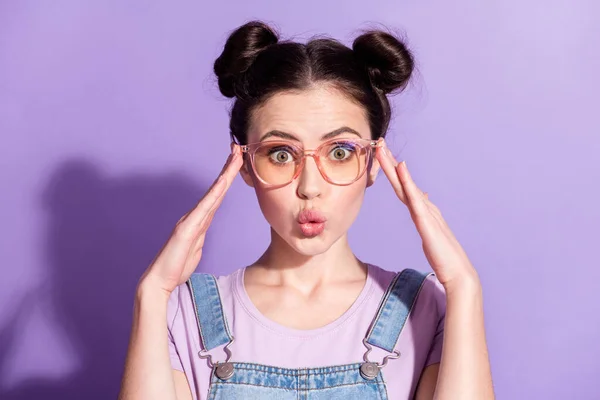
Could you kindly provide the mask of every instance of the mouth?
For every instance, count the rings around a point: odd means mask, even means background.
[[[313,237],[317,236],[323,232],[325,228],[325,224],[326,220],[325,216],[320,212],[316,210],[312,210],[304,209],[298,216],[297,222],[298,222],[300,229],[302,233],[305,237]]]

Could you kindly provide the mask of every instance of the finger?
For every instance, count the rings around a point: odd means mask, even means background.
[[[190,246],[186,263],[186,270],[188,268],[195,269],[201,257],[203,245],[206,237],[206,233],[212,221],[217,210],[221,204],[231,183],[229,183],[221,193],[217,200],[212,204],[206,215],[197,225],[197,236],[192,246]]]
[[[406,166],[406,162],[404,161],[396,166],[397,175],[399,178],[403,188],[410,208],[417,215],[424,215],[428,211],[427,208],[426,200],[422,191],[417,187],[410,174]]]
[[[198,203],[202,201],[206,195],[208,195],[211,190],[218,181],[218,178],[225,175],[230,167],[234,163],[234,159],[236,155],[241,153],[239,145],[234,144],[236,143],[231,143],[231,152],[222,168],[217,177],[213,183],[209,188],[206,193]],[[235,178],[237,172],[233,174]],[[230,179],[231,182],[234,179]],[[190,210],[193,211],[194,209]]]
[[[443,227],[449,229],[438,207],[433,203],[431,201],[428,197],[428,193],[424,193],[425,197],[425,202],[429,210]]]
[[[219,202],[235,177],[241,166],[241,157],[240,150],[238,147],[229,157],[219,176],[213,183],[209,189],[195,207],[183,216],[177,223],[173,234],[183,239],[183,243],[177,240],[168,240],[152,262],[159,263],[163,260],[183,258],[187,260],[192,260],[198,257],[190,257],[190,249],[199,248],[195,245],[198,241],[198,237],[203,237],[208,224],[203,224],[207,216],[209,221],[216,209],[215,205]]]
[[[241,152],[239,151],[239,147],[236,147],[229,162],[227,164],[220,175],[219,179],[222,179],[224,183],[224,190],[220,191],[215,202],[211,202],[210,207],[207,208],[201,219],[194,221],[199,224],[206,216],[209,213],[218,207],[221,203],[226,193],[230,187],[238,173],[240,169],[243,164]],[[196,212],[194,210],[193,214]]]
[[[217,183],[222,176],[224,176],[227,170],[230,166],[232,163],[233,159],[235,155],[234,149],[233,148],[231,153],[228,157],[226,161],[218,175],[209,188],[206,194],[202,197],[198,203],[199,204],[204,198],[204,197],[208,195],[212,189]]]
[[[196,227],[201,224],[201,223],[225,191],[227,184],[225,176],[221,175],[215,182],[210,190],[189,214],[187,218],[181,223],[187,225]]]
[[[207,231],[212,221],[218,207],[214,207],[213,210],[209,211],[209,212],[205,218],[200,224],[198,228],[199,233],[195,239],[195,240],[191,246],[188,254],[188,258],[193,257],[198,254],[202,249],[204,245],[205,240]]]
[[[215,203],[211,207],[209,211],[214,213],[221,204],[227,192],[241,168],[243,164],[243,159],[240,147],[236,145],[236,147],[234,150],[234,155],[230,163],[225,170],[222,176],[226,179],[226,184],[225,189],[220,195]]]
[[[202,223],[211,210],[217,207],[226,192],[231,185],[239,170],[242,164],[241,152],[239,150],[238,145],[230,156],[218,177],[202,199],[198,203],[195,208],[191,210],[183,223],[192,225],[196,227]]]
[[[403,189],[395,168],[395,166],[398,164],[385,144],[384,141],[382,146],[377,148],[376,157],[380,165],[391,184],[394,190],[401,201],[405,204],[407,204],[406,196]]]

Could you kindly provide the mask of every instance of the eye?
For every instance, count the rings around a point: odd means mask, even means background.
[[[269,150],[269,157],[272,162],[279,164],[283,164],[288,163],[293,161],[293,153],[291,149],[284,147],[277,147]]]
[[[333,147],[329,153],[330,158],[335,161],[343,161],[352,156],[356,149],[354,143],[345,142],[343,143],[338,143]]]

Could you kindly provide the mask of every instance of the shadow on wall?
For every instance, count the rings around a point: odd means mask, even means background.
[[[17,338],[23,335],[23,327],[36,302],[44,302],[53,314],[47,316],[64,330],[60,333],[75,350],[80,366],[75,373],[61,381],[38,379],[27,381],[8,392],[0,393],[0,398],[4,400],[44,399],[77,400],[116,399],[119,391],[131,325],[134,292],[140,276],[166,241],[178,219],[197,203],[209,185],[199,185],[180,174],[157,176],[134,175],[121,178],[106,177],[96,166],[86,160],[71,160],[60,165],[52,176],[43,193],[42,203],[48,217],[46,233],[48,279],[19,305],[0,333],[0,376],[6,375],[8,365],[8,355]],[[209,236],[206,247],[211,245]]]

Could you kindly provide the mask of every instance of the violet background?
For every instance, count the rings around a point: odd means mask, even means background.
[[[394,98],[395,113],[388,139],[391,148],[406,159],[416,182],[439,208],[479,271],[484,289],[487,334],[497,399],[599,399],[600,317],[598,242],[600,168],[599,164],[600,2],[578,0],[518,1],[416,1],[190,2],[24,0],[0,2],[0,257],[0,399],[104,399],[117,397],[128,340],[135,283],[168,236],[174,223],[199,199],[220,169],[228,154],[228,101],[219,94],[211,69],[230,30],[255,17],[280,27],[283,37],[304,40],[315,34],[327,34],[348,43],[363,29],[378,23],[404,32],[418,62],[418,73],[408,91]],[[420,239],[406,210],[383,175],[367,193],[364,207],[349,236],[358,257],[391,270],[407,267],[430,269],[422,252]],[[238,177],[212,224],[200,270],[226,274],[255,260],[268,244],[269,231],[252,192]]]

